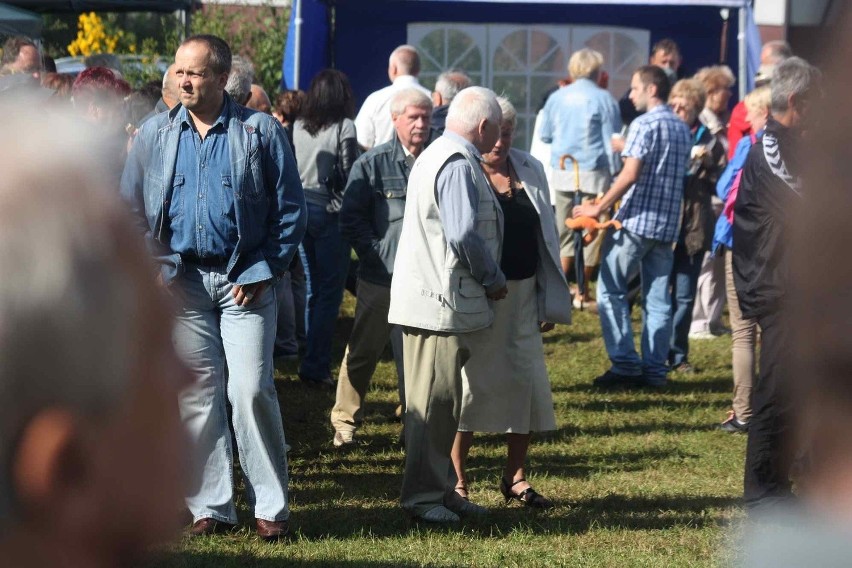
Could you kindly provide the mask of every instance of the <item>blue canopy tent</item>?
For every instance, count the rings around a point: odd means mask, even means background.
[[[724,41],[728,47],[724,62],[738,74],[741,95],[753,87],[753,78],[759,64],[760,38],[753,20],[750,0],[551,0],[294,0],[284,62],[284,86],[305,89],[316,72],[325,67],[333,66],[346,72],[359,99],[386,84],[385,60],[395,46],[409,42],[413,29],[431,23],[435,26],[453,26],[463,31],[489,24],[504,24],[546,27],[562,24],[577,26],[603,26],[647,31],[649,44],[668,36],[678,43],[684,57],[684,64],[689,70],[720,62],[720,46]],[[730,25],[725,26],[720,9],[730,10]]]

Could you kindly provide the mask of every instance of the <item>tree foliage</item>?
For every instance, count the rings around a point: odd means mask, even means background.
[[[262,6],[253,11],[218,5],[208,5],[202,10],[193,14],[191,24],[192,34],[207,33],[219,36],[228,42],[233,52],[247,57],[253,62],[255,71],[255,82],[259,83],[270,93],[278,92],[282,77],[283,50],[286,41],[290,12],[290,8],[279,8],[269,5]]]
[[[140,56],[138,64],[123,70],[126,79],[136,87],[147,81],[162,79],[162,73],[157,64],[159,60],[172,61],[182,36],[181,22],[173,14],[144,13],[102,14],[88,13],[79,16],[77,36],[68,45],[69,27],[62,19],[53,17],[45,21],[51,37],[46,38],[49,53],[56,57],[64,56],[63,47],[69,54],[86,56],[96,53],[136,54]],[[263,86],[270,94],[278,91],[282,76],[283,53],[291,9],[275,7],[267,4],[257,7],[209,5],[191,14],[190,34],[208,33],[219,36],[227,41],[235,54],[246,56],[254,63],[255,81]]]

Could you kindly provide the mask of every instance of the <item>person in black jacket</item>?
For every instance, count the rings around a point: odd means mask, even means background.
[[[792,217],[796,209],[804,205],[799,180],[800,165],[798,142],[819,91],[820,72],[801,58],[793,57],[778,65],[772,80],[771,116],[766,127],[764,137],[752,147],[745,164],[734,209],[733,277],[743,317],[757,319],[762,332],[759,374],[752,393],[753,414],[749,426],[744,485],[745,502],[752,512],[791,499],[790,460],[786,447],[789,443],[791,401],[789,377],[785,373],[790,333],[785,321],[785,307],[789,284],[788,249],[786,238],[792,226]]]

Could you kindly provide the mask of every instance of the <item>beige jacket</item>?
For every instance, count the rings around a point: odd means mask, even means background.
[[[499,263],[503,228],[502,211],[488,183],[477,159],[462,145],[446,137],[441,137],[433,142],[420,156],[413,167],[408,181],[406,206],[397,254],[395,258],[388,321],[393,324],[440,332],[457,333],[471,332],[488,327],[493,322],[493,311],[485,289],[473,276],[448,245],[443,229],[436,196],[436,182],[441,169],[454,156],[461,154],[473,165],[474,177],[479,196],[476,224],[476,232],[483,240],[493,259]]]
[[[545,172],[542,164],[528,153],[515,149],[510,149],[509,159],[533,204],[539,216],[540,230],[538,237],[538,255],[539,261],[536,274],[537,286],[538,320],[554,323],[571,323],[571,300],[568,286],[561,268],[559,253],[558,234]]]

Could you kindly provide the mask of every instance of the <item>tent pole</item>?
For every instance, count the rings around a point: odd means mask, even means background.
[[[190,19],[191,17],[188,11],[185,7],[184,9],[180,10],[178,14],[178,21],[181,35],[180,40],[183,41],[191,35],[191,24]]]
[[[740,7],[738,11],[738,54],[739,76],[739,97],[742,101],[746,95],[747,83],[748,79],[746,37],[746,7]]]
[[[295,33],[294,46],[294,76],[292,89],[297,90],[300,88],[301,56],[301,39],[302,17],[302,0],[295,0],[295,10],[294,29]]]

